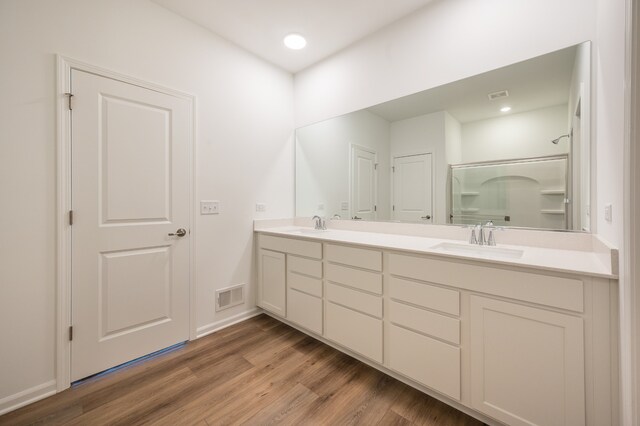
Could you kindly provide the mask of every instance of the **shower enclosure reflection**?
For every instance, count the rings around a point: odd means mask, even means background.
[[[444,224],[473,224],[492,220],[496,225],[566,230],[590,231],[590,42],[568,48],[301,128],[296,130],[296,215],[332,217],[338,213],[343,219],[366,220],[384,220]]]
[[[452,189],[451,224],[474,224],[480,222],[492,221],[495,225],[560,229],[567,229],[567,219],[570,215],[567,199],[567,156],[558,156],[490,163],[469,164],[451,167]]]

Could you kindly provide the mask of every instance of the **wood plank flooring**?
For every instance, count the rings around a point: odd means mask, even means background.
[[[482,423],[266,315],[260,315],[178,348],[84,381],[63,392],[0,417],[0,425],[60,424],[69,425],[198,425],[205,426],[242,424],[251,425],[286,424],[323,425],[482,425]]]

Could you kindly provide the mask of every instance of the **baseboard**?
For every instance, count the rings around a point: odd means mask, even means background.
[[[262,309],[256,307],[248,311],[243,312],[232,316],[223,320],[217,321],[201,327],[197,327],[197,333],[196,338],[200,338],[225,328],[238,323],[246,320],[255,316],[259,315],[264,312]]]
[[[57,392],[56,385],[56,380],[52,380],[41,384],[1,399],[0,400],[0,415],[4,414],[52,395]]]

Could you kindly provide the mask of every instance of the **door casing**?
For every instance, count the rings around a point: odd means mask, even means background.
[[[57,126],[57,176],[56,187],[57,191],[56,222],[57,235],[56,250],[57,273],[56,280],[56,359],[55,366],[57,392],[71,387],[71,343],[69,339],[69,327],[71,323],[71,262],[72,258],[71,245],[71,228],[68,214],[71,208],[71,174],[72,170],[71,155],[71,116],[68,108],[70,87],[71,71],[75,69],[113,79],[187,100],[191,105],[191,134],[189,138],[189,226],[190,232],[189,283],[189,340],[197,338],[195,305],[196,287],[195,276],[196,238],[195,201],[196,177],[195,170],[196,146],[195,142],[196,128],[196,110],[197,98],[193,95],[165,87],[66,57],[56,55],[57,69],[56,112]]]

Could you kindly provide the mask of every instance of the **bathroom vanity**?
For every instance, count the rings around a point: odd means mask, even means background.
[[[274,317],[486,422],[516,425],[612,425],[617,423],[617,289],[616,252],[592,235],[510,230],[500,234],[497,247],[471,246],[466,240],[469,231],[456,227],[333,221],[327,230],[314,230],[309,221],[292,220],[288,221],[255,221],[258,280],[257,305]]]

